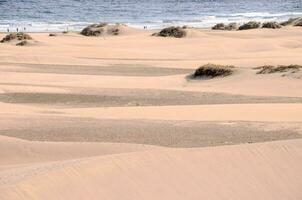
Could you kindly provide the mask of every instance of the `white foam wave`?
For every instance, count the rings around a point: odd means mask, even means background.
[[[277,13],[261,12],[248,12],[244,13],[237,13],[231,14],[228,16],[239,17],[278,17],[295,16],[302,16],[302,12],[291,12]]]

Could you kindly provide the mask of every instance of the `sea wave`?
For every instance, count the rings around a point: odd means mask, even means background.
[[[302,16],[302,7],[301,0],[264,0],[237,0],[223,1],[187,0],[183,1],[175,0],[116,0],[112,1],[104,0],[81,0],[77,1],[73,0],[48,1],[42,0],[14,0],[8,1],[4,0],[0,0],[0,31],[4,31],[8,28],[14,30],[18,27],[25,27],[30,31],[59,31],[69,30],[78,31],[88,24],[103,21],[124,23],[139,28],[146,26],[151,29],[164,27],[172,25],[186,25],[206,28],[218,23],[236,22],[241,23],[252,20],[263,21],[281,21],[293,17]]]
[[[262,12],[248,12],[244,13],[238,13],[230,14],[227,16],[240,17],[279,17],[296,16],[302,16],[302,12],[290,12],[278,13]]]

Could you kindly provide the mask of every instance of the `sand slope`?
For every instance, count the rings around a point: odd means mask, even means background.
[[[107,143],[78,143],[50,142],[33,142],[2,136],[0,136],[0,171],[2,166],[23,164],[41,162],[45,162],[79,158],[99,155],[114,154],[130,152],[141,151],[153,149],[158,149],[161,147],[150,146],[146,145],[132,144],[125,144],[117,143],[113,144]]]
[[[253,68],[261,65],[302,64],[302,29],[298,27],[289,27],[276,30],[216,31],[194,29],[188,37],[182,39],[151,37],[152,31],[125,30],[125,34],[114,37],[85,37],[76,33],[60,34],[56,37],[49,37],[47,33],[31,33],[36,42],[34,46],[17,47],[10,44],[0,44],[0,136],[0,153],[0,200],[19,200],[96,199],[121,200],[187,199],[234,200],[238,199],[291,200],[302,199],[302,139],[302,73],[258,75]],[[236,66],[234,74],[227,77],[208,80],[191,80],[187,77],[199,66],[208,63],[213,63]],[[233,146],[218,146],[216,145],[237,144]],[[23,138],[31,141],[20,140],[11,137]]]
[[[302,183],[302,171],[300,170],[302,162],[302,139],[268,143],[248,144],[233,146],[227,146],[198,149],[181,149],[151,150],[143,152],[129,153],[114,155],[98,156],[84,159],[37,165],[24,169],[14,170],[14,177],[9,177],[5,171],[0,172],[0,199],[6,200],[29,199],[125,199],[209,199],[213,200],[217,199],[281,199],[302,199],[301,187]]]

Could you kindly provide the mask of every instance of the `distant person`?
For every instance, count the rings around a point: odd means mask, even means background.
[[[16,28],[16,31],[19,32],[19,28]]]
[[[8,34],[10,31],[8,27],[7,30]]]
[[[26,27],[23,28],[24,32],[26,32]]]

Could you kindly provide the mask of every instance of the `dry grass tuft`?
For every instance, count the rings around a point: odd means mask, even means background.
[[[265,22],[267,23],[263,23],[262,28],[263,28],[278,29],[282,27],[279,23],[275,22]]]
[[[260,22],[252,21],[249,22],[244,24],[239,27],[238,30],[242,30],[255,29],[260,28],[261,24]]]
[[[153,36],[166,37],[170,37],[181,38],[186,36],[186,31],[184,30],[188,27],[177,27],[173,26],[171,27],[165,28],[160,31],[160,32],[153,34]]]
[[[93,24],[88,26],[81,31],[81,34],[85,36],[98,36],[102,35],[105,31],[105,27],[109,24],[105,23],[101,23],[97,24]]]
[[[32,38],[29,34],[23,33],[19,32],[21,33],[11,33],[5,36],[0,42],[2,43],[9,42],[15,40],[21,41],[24,40],[32,40]]]
[[[298,17],[300,18],[291,18],[286,21],[282,22],[281,25],[284,26],[290,26],[288,25],[297,26],[302,26],[302,17]]]
[[[254,69],[258,69],[260,70],[256,73],[259,74],[264,74],[279,73],[292,72],[294,73],[301,70],[302,68],[302,66],[300,65],[282,65],[276,66],[268,65],[264,65],[266,66],[262,66],[254,68]]]
[[[207,65],[200,66],[191,76],[191,78],[195,79],[200,78],[207,78],[224,77],[233,74],[234,70],[234,66],[225,65],[209,64],[205,64]]]
[[[219,23],[212,27],[212,30],[226,30],[230,31],[233,30],[237,30],[238,26],[237,23],[228,23],[230,24]]]

